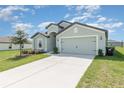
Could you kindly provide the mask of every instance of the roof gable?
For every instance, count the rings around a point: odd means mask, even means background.
[[[84,24],[77,22],[72,23],[71,25],[64,29],[60,32],[58,34],[62,33],[63,32],[69,28],[75,25],[76,24],[90,28],[96,30],[100,31],[105,32],[107,38],[108,36],[108,31],[104,29],[99,28],[92,26]]]
[[[38,32],[34,34],[31,38],[33,38],[40,34],[41,35],[45,36],[43,37],[49,37],[45,35],[42,33]]]
[[[13,37],[5,36],[7,37],[0,37],[0,42],[5,43],[10,43],[11,42],[11,38]]]
[[[46,29],[47,29],[51,26],[53,25],[58,26],[57,24],[51,23],[47,26],[46,25]]]
[[[61,25],[62,23],[66,23],[71,24],[73,23],[63,20],[58,23],[58,25]]]

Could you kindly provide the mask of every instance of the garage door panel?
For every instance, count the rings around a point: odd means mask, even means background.
[[[95,55],[96,53],[96,38],[94,37],[84,37],[80,38],[66,38],[62,39],[61,46],[62,49],[61,49],[63,53],[70,53],[73,54],[71,53],[78,54],[91,54]]]
[[[67,53],[75,53],[77,51],[73,49],[75,49],[75,42],[76,44],[75,40],[69,39],[64,40],[66,39],[62,39],[62,52]],[[70,48],[71,48],[71,49],[70,50]]]

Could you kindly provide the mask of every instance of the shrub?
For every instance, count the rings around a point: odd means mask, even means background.
[[[35,51],[33,49],[31,53],[34,54],[35,54]]]
[[[56,55],[58,52],[58,48],[56,46],[54,49],[53,47],[53,51]]]
[[[28,51],[22,51],[22,54],[28,54]]]
[[[103,54],[103,50],[101,49],[98,50],[98,55],[101,56],[105,55]]]

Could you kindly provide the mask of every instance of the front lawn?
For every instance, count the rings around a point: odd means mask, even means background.
[[[0,51],[0,60],[2,60],[7,58],[12,57],[19,54],[19,51],[17,50],[12,50],[14,51],[7,50],[9,51]]]
[[[47,57],[49,56],[45,54],[35,54],[30,56],[22,57],[18,57],[14,56],[19,54],[19,52],[17,51],[0,51],[0,72],[3,71],[13,68],[19,66],[29,63],[30,63],[39,59],[41,59]]]
[[[88,88],[92,87],[105,88],[109,88],[113,87],[118,88],[124,88],[124,46],[123,48],[121,47],[116,47],[116,51],[114,56],[109,56],[101,57],[97,56],[89,67],[87,71],[86,71],[84,75],[80,80],[77,86],[77,88],[86,88],[84,87]]]

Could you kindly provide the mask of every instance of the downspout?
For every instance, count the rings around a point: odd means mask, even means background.
[[[36,50],[35,47],[35,39],[33,39],[33,44],[34,50]]]

